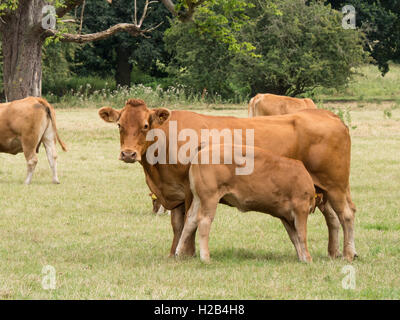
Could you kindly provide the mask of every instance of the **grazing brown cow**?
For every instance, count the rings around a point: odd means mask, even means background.
[[[223,158],[224,146],[215,144],[206,147],[199,152],[198,158],[201,159],[217,152],[220,154],[220,164],[202,164],[201,160],[191,164],[189,175],[190,186],[193,196],[193,200],[189,210],[187,219],[176,252],[177,257],[182,252],[186,252],[185,246],[187,241],[195,230],[199,228],[200,257],[205,263],[210,260],[208,244],[210,228],[215,215],[218,203],[222,202],[238,209],[243,212],[250,211],[257,211],[270,214],[275,217],[280,218],[288,233],[291,240],[295,247],[299,260],[303,262],[312,262],[311,256],[308,251],[306,238],[308,214],[315,210],[315,188],[311,177],[301,161],[273,155],[271,152],[257,148],[236,146],[242,152],[247,148],[247,154],[245,161],[253,162],[253,171],[247,175],[239,175],[235,172],[238,166],[236,163],[224,164]]]
[[[176,139],[176,135],[184,129],[191,129],[198,133],[204,129],[215,129],[219,131],[226,129],[254,130],[254,146],[270,151],[277,155],[302,161],[312,178],[318,192],[323,193],[324,205],[323,211],[329,231],[328,253],[332,257],[339,257],[339,229],[342,224],[344,236],[344,256],[351,261],[356,255],[354,240],[354,221],[355,207],[351,199],[349,182],[351,145],[349,130],[335,114],[326,110],[305,110],[289,115],[264,117],[242,118],[204,115],[188,111],[170,111],[164,108],[148,109],[144,101],[131,98],[121,110],[116,110],[110,107],[104,107],[99,110],[99,115],[104,121],[118,124],[120,132],[120,160],[130,163],[139,162],[143,167],[146,177],[146,183],[165,208],[172,210],[171,221],[174,234],[170,255],[174,256],[179,239],[184,225],[185,215],[190,206],[192,199],[188,175],[190,164],[176,163],[170,160],[170,153],[166,153],[166,163],[151,164],[146,156],[146,150],[156,142],[145,141],[150,129],[158,129],[166,134],[165,146],[167,150],[172,146],[180,148],[186,143],[186,139]],[[191,255],[195,253],[195,233],[193,233],[187,254]],[[198,146],[202,143],[199,139]]]
[[[27,177],[24,183],[30,184],[38,160],[36,155],[39,150],[40,144],[43,143],[45,147],[48,159],[53,175],[53,183],[59,184],[59,180],[57,174],[57,163],[56,165],[57,154],[55,144],[57,139],[63,150],[66,151],[66,146],[60,139],[57,131],[55,113],[53,108],[44,98],[28,97],[27,98],[7,103],[0,104],[0,152],[13,154],[24,153],[27,163]]]
[[[248,116],[251,117],[260,116],[264,116],[281,115],[294,113],[306,109],[317,109],[317,108],[313,101],[308,98],[302,99],[276,95],[272,94],[258,94],[250,100],[248,107]]]

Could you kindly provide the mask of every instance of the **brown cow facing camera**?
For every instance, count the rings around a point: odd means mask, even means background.
[[[313,101],[308,98],[302,99],[290,97],[271,94],[258,94],[250,100],[248,107],[248,117],[264,116],[281,115],[296,113],[296,112],[307,109],[317,109],[317,108]]]
[[[242,153],[242,149],[247,148],[246,162],[253,161],[250,157],[254,159],[254,169],[252,173],[245,175],[239,175],[235,172],[238,166],[234,163],[223,164],[224,146],[215,144],[202,149],[198,155],[199,163],[192,163],[189,170],[190,187],[193,195],[193,200],[190,207],[185,225],[176,250],[176,256],[185,255],[190,238],[194,231],[198,228],[199,233],[200,255],[202,261],[208,262],[210,258],[208,245],[210,228],[215,215],[218,203],[222,203],[237,208],[242,212],[255,211],[267,213],[280,219],[287,231],[290,238],[296,249],[299,260],[303,262],[311,262],[312,259],[308,251],[306,238],[307,220],[309,213],[315,210],[315,190],[313,180],[301,161],[275,155],[268,151],[248,146],[236,146]],[[202,164],[199,158],[206,157],[218,151],[221,156],[220,164]]]
[[[14,155],[23,152],[27,163],[27,176],[24,184],[30,184],[38,160],[37,155],[41,142],[44,145],[53,176],[53,183],[59,184],[59,180],[57,174],[57,166],[56,162],[57,156],[57,152],[55,146],[57,140],[65,152],[67,147],[60,139],[57,130],[55,113],[54,109],[45,99],[36,97],[27,97],[27,98],[7,103],[0,104],[0,152]]]

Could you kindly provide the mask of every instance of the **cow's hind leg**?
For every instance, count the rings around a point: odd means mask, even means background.
[[[338,190],[333,190],[328,193],[328,199],[333,209],[336,213],[342,226],[343,230],[344,237],[343,246],[343,256],[349,261],[351,261],[357,256],[355,248],[354,237],[354,219],[355,213],[350,206],[347,199],[347,194]]]
[[[25,184],[28,185],[31,183],[34,171],[36,167],[38,160],[36,153],[36,146],[30,141],[23,140],[22,143],[23,150],[25,158],[27,162],[27,176],[25,180]]]
[[[211,197],[205,201],[201,201],[199,210],[198,211],[198,229],[199,237],[200,257],[203,262],[207,263],[210,261],[209,244],[209,234],[211,229],[211,225],[214,219],[217,207],[218,202],[219,200],[215,198],[215,202]]]
[[[49,126],[47,130],[46,130],[42,139],[43,144],[44,144],[49,164],[52,171],[52,180],[54,184],[58,184],[60,183],[58,178],[57,171],[57,153],[55,145],[55,136],[53,130],[51,126]]]
[[[323,212],[328,228],[329,237],[328,248],[328,253],[331,258],[336,258],[341,256],[341,253],[339,249],[339,238],[340,222],[335,212],[332,208],[328,200],[325,204]]]

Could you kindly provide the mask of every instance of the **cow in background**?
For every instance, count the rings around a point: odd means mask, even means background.
[[[57,156],[57,152],[55,146],[57,140],[65,152],[67,147],[61,140],[57,132],[55,112],[53,107],[43,98],[31,97],[26,98],[8,103],[0,104],[0,152],[14,155],[23,152],[27,163],[27,176],[25,182],[27,185],[31,183],[32,177],[38,160],[37,155],[40,145],[43,143],[52,172],[53,176],[53,183],[59,184],[59,180],[57,174],[57,166],[56,162]]]
[[[317,109],[317,108],[313,101],[308,98],[302,99],[276,95],[272,94],[258,94],[250,100],[248,107],[248,117],[263,116],[281,115],[295,113],[302,110],[307,109]]]

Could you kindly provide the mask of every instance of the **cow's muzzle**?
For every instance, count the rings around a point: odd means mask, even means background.
[[[127,163],[135,163],[136,161],[140,161],[140,157],[137,152],[133,151],[121,151],[120,156],[120,160],[121,160]]]

